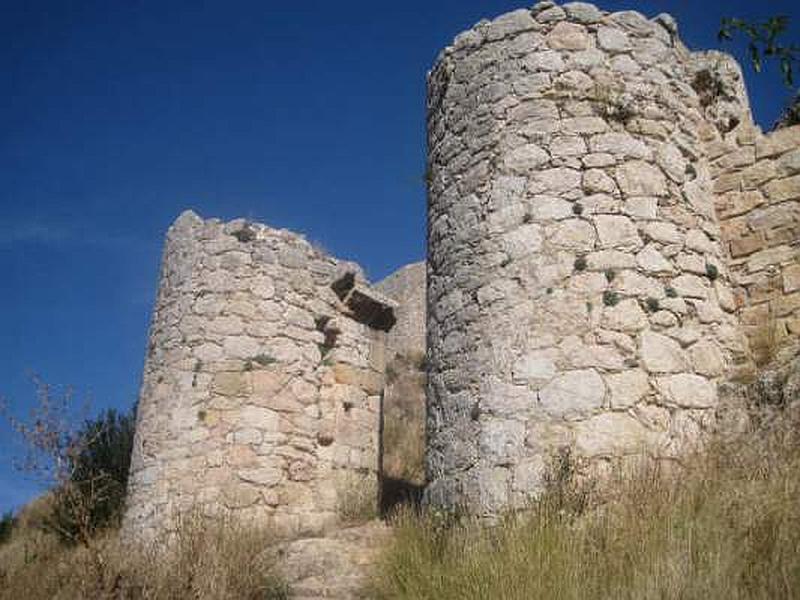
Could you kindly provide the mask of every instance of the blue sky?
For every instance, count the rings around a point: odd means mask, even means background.
[[[503,0],[407,0],[403,2],[322,2],[129,0],[125,1],[3,0],[0,32],[4,50],[0,54],[0,394],[23,416],[35,399],[30,372],[54,384],[74,385],[79,398],[91,400],[95,409],[129,407],[137,395],[163,234],[172,220],[185,208],[226,219],[242,216],[303,232],[334,254],[360,262],[374,280],[424,255],[424,77],[439,50],[476,21],[526,5]],[[722,16],[761,18],[776,14],[792,15],[795,42],[800,31],[800,6],[793,0],[709,2],[608,1],[601,6],[610,10],[634,8],[651,16],[666,11],[677,17],[684,41],[693,48],[717,47],[715,33]],[[22,451],[5,424],[0,424],[0,511],[20,505],[37,493],[37,485],[13,470],[10,461]],[[787,96],[774,70],[748,80],[757,119],[766,126],[773,122]]]

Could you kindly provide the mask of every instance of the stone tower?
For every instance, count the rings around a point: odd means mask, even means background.
[[[315,533],[336,521],[340,505],[357,492],[359,501],[377,503],[380,416],[385,338],[395,321],[393,302],[365,285],[359,266],[328,257],[296,234],[238,220],[226,224],[185,212],[169,230],[165,246],[159,292],[154,312],[139,404],[124,531],[144,538],[167,530],[182,511],[199,510],[209,514],[226,511],[264,522],[288,533]]]
[[[724,402],[719,383],[751,374],[754,365],[796,355],[800,333],[800,124],[765,135],[754,125],[740,68],[734,60],[718,52],[691,52],[678,40],[676,23],[668,14],[649,19],[636,12],[605,13],[591,4],[545,2],[477,24],[441,53],[428,80],[428,261],[403,268],[372,288],[357,265],[330,257],[296,234],[240,220],[224,223],[184,212],[168,232],[143,377],[124,531],[145,537],[168,529],[181,511],[230,512],[265,521],[288,533],[317,533],[336,521],[342,505],[377,502],[381,480],[383,403],[422,402],[398,384],[386,386],[386,361],[401,357],[427,369],[427,502],[489,516],[524,505],[541,491],[550,458],[569,446],[585,470],[596,473],[644,457],[677,462],[717,427]]]
[[[722,234],[715,210],[714,181],[720,171],[709,151],[732,137],[755,135],[738,66],[720,53],[693,54],[677,39],[675,22],[666,14],[650,20],[635,12],[606,13],[587,3],[542,4],[509,13],[464,32],[441,54],[429,77],[428,102],[429,189],[428,282],[428,500],[444,507],[462,506],[488,516],[508,507],[521,506],[541,489],[548,457],[568,445],[595,470],[643,453],[663,459],[677,459],[713,426],[721,378],[749,368],[749,348],[735,315],[737,308]]]

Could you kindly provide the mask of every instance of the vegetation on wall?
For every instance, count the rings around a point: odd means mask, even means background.
[[[756,72],[761,73],[765,61],[777,62],[784,84],[790,89],[794,90],[794,94],[783,113],[775,125],[774,129],[800,124],[800,90],[795,89],[794,72],[800,62],[800,46],[783,41],[789,29],[790,19],[785,16],[774,16],[762,22],[752,22],[737,18],[723,18],[718,35],[719,41],[732,41],[737,35],[745,38],[749,60]]]

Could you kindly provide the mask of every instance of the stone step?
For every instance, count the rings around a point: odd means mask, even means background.
[[[323,537],[300,539],[287,543],[281,550],[283,572],[294,600],[308,600],[320,598],[339,600],[355,600],[364,598],[363,588],[371,568],[376,564],[380,551],[390,538],[391,530],[382,521],[374,521],[367,524],[336,530]]]

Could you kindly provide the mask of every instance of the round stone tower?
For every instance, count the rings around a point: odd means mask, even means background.
[[[572,448],[579,463],[597,470],[642,454],[677,460],[713,423],[718,403],[717,384],[730,365],[748,354],[737,325],[712,194],[712,176],[704,148],[738,123],[716,123],[706,117],[714,82],[698,75],[698,63],[676,37],[675,22],[666,14],[650,20],[635,12],[606,13],[587,3],[542,4],[510,13],[465,31],[441,54],[428,79],[429,203],[428,343],[429,351],[427,498],[431,503],[489,515],[508,507],[521,506],[540,490],[549,459],[564,447]]]
[[[240,220],[224,223],[185,212],[169,230],[165,246],[159,292],[153,316],[139,404],[124,529],[127,537],[148,537],[168,531],[180,513],[194,509],[210,515],[222,511],[268,523],[288,533],[316,533],[337,519],[343,511],[368,510],[377,503],[380,409],[383,384],[385,332],[394,324],[393,303],[365,285],[358,266],[328,257],[299,235]]]

